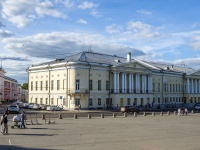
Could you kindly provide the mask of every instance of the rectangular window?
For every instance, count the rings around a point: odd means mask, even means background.
[[[93,90],[93,80],[89,80],[89,90]]]
[[[101,105],[101,98],[98,98],[98,105]]]
[[[76,81],[76,90],[80,90],[80,80],[78,78]]]
[[[57,90],[60,90],[60,80],[57,80]]]
[[[37,92],[38,86],[38,81],[36,81],[36,88],[35,86],[36,90]]]
[[[106,81],[106,89],[108,92],[110,87],[109,86],[109,81]]]
[[[31,91],[33,91],[33,81],[31,81]]]
[[[101,80],[98,80],[98,90],[101,90]]]
[[[170,83],[170,92],[172,92],[172,85]]]
[[[89,106],[92,106],[93,105],[92,101],[93,103],[93,99],[91,97],[89,100]]]
[[[174,92],[178,92],[178,85],[176,83],[176,91]]]
[[[46,90],[48,90],[48,80],[46,80]]]
[[[51,98],[51,105],[55,104],[54,103],[54,98]]]
[[[160,103],[160,97],[158,97],[158,103]]]
[[[79,106],[80,104],[80,99],[75,99],[75,106]]]
[[[46,106],[48,103],[48,98],[46,98]]]
[[[130,98],[127,98],[127,105],[130,105]]]
[[[175,85],[173,83],[173,92],[175,92]]]
[[[155,83],[153,83],[153,92],[155,92]]]
[[[63,90],[65,90],[66,84],[66,80],[64,78],[63,83]]]
[[[40,104],[43,104],[43,98],[40,98]]]
[[[37,98],[35,98],[35,102],[37,105]]]
[[[167,85],[168,84],[164,83],[164,92],[167,92]]]
[[[40,84],[40,90],[44,89],[43,88],[43,81],[41,81]]]
[[[160,83],[158,83],[158,92],[160,92]]]
[[[155,103],[155,96],[153,99],[153,103]]]
[[[63,98],[63,105],[67,107],[68,107],[68,102],[67,104],[66,98]]]
[[[55,89],[54,88],[54,80],[51,80],[51,90]]]
[[[109,98],[106,98],[106,105],[109,105]]]

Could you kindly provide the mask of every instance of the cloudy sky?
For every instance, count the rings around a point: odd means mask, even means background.
[[[110,54],[126,57],[127,52],[132,52],[132,58],[137,58],[142,60],[167,62],[179,65],[183,64],[200,70],[200,0],[107,0],[36,0],[0,0],[0,57],[7,76],[17,79],[20,84],[27,82],[27,76],[26,69],[32,65],[69,55],[77,52],[90,50]]]

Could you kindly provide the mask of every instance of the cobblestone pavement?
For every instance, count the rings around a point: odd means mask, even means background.
[[[0,135],[0,149],[18,149],[22,150],[29,149],[45,149],[82,150],[124,150],[128,149],[141,150],[200,150],[200,127],[199,129],[200,121],[200,116],[199,112],[194,114],[190,114],[186,116],[168,115],[164,114],[163,116],[158,115],[154,116],[149,115],[145,116],[141,115],[135,117],[130,113],[126,118],[122,115],[115,118],[111,116],[105,116],[105,118],[97,117],[93,117],[89,119],[85,116],[74,119],[73,117],[60,119],[56,118],[50,118],[50,125],[41,119],[37,119],[39,124],[36,124],[36,120],[34,118],[32,126],[29,121],[26,129],[12,129],[10,128],[13,123],[9,120],[9,135]]]

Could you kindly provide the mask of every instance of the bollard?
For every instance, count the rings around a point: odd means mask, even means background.
[[[145,113],[144,111],[143,116],[146,116],[146,112]]]
[[[113,118],[117,117],[116,116],[115,112],[114,114],[113,112]]]
[[[170,112],[168,110],[167,115],[170,115]]]
[[[43,113],[42,117],[42,120],[45,120],[45,115]]]
[[[161,110],[160,115],[163,116],[163,112]]]
[[[134,117],[137,117],[137,112],[134,112]]]
[[[74,119],[77,119],[77,114],[74,114]]]
[[[178,112],[174,111],[174,115],[177,115],[177,113]]]
[[[191,113],[193,114],[194,112],[192,109]]]
[[[91,114],[88,114],[88,119],[91,119]]]
[[[155,112],[152,112],[152,116],[155,116]]]
[[[59,119],[62,119],[62,115],[60,113],[59,115]]]
[[[101,114],[101,118],[104,118],[104,114]]]
[[[125,111],[124,116],[125,117],[127,117],[127,113]]]

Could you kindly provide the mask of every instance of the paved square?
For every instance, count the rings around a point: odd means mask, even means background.
[[[0,135],[0,149],[10,148],[8,149],[48,149],[83,150],[122,150],[130,149],[139,150],[200,150],[200,114],[190,114],[187,116],[176,116],[172,115],[168,116],[167,115],[161,116],[158,115],[154,116],[141,116],[135,117],[130,114],[125,118],[121,116],[114,118],[111,116],[103,118],[97,117],[89,119],[84,117],[76,119],[71,118],[55,119],[56,124],[45,124],[43,119],[38,120],[41,125],[27,125],[28,129],[11,129],[9,125],[9,135]]]

